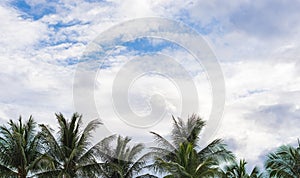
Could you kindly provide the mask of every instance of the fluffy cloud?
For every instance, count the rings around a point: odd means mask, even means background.
[[[278,38],[283,36],[290,35],[297,32],[299,28],[298,19],[300,14],[298,10],[300,6],[300,2],[289,3],[282,1],[276,0],[278,1],[264,1],[248,2],[244,3],[233,13],[230,18],[232,23],[234,24],[236,28],[244,31],[251,35],[256,35],[263,39],[271,37],[274,38]]]
[[[299,131],[296,123],[299,122],[299,85],[298,68],[294,62],[288,62],[267,60],[263,61],[252,60],[248,61],[244,61],[232,62],[223,65],[227,91],[227,102],[222,125],[218,133],[219,137],[225,136],[230,142],[240,157],[244,157],[252,163],[258,163],[262,166],[263,159],[259,163],[257,158],[261,158],[262,154],[280,145],[295,142]]]
[[[36,43],[39,39],[45,35],[47,29],[45,24],[35,21],[28,19],[23,19],[20,12],[16,11],[15,9],[9,8],[5,6],[0,6],[0,28],[1,34],[0,43],[1,47],[0,51],[2,55],[9,53],[15,54],[16,52],[20,53],[22,50],[26,50],[26,48]]]

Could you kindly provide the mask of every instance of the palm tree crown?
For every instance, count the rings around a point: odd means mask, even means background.
[[[39,168],[39,163],[41,159],[42,161],[43,156],[40,152],[41,150],[39,142],[39,135],[36,131],[36,124],[31,116],[25,123],[22,122],[22,118],[20,117],[18,122],[16,123],[11,120],[8,123],[8,127],[4,126],[0,126],[0,148],[1,152],[0,157],[0,175],[4,177],[17,177],[24,178],[31,174],[35,173]]]
[[[155,155],[155,161],[153,165],[154,170],[163,173],[169,173],[168,177],[212,177],[221,175],[219,164],[223,161],[232,160],[234,157],[231,152],[225,149],[226,145],[222,143],[222,140],[218,139],[213,141],[204,148],[200,149],[200,145],[198,145],[199,137],[201,131],[205,125],[205,123],[199,116],[193,115],[189,117],[186,123],[180,118],[176,119],[173,116],[174,125],[171,134],[171,142],[155,132],[151,132],[154,136],[158,147],[152,147],[153,152],[151,152]]]
[[[82,124],[82,115],[74,113],[70,121],[66,120],[62,114],[56,114],[56,118],[59,124],[59,130],[56,138],[53,134],[51,128],[42,124],[41,126],[43,143],[44,143],[47,155],[51,164],[41,173],[37,175],[40,177],[71,177],[95,177],[99,174],[100,168],[100,163],[98,163],[97,158],[98,143],[92,147],[90,147],[91,143],[91,132],[95,130],[101,123],[97,120],[94,120],[88,123],[84,129],[80,129],[80,125]]]
[[[148,154],[142,155],[144,148],[144,144],[137,144],[130,146],[129,143],[131,139],[127,137],[124,138],[120,136],[116,137],[116,135],[111,135],[113,136],[108,137],[102,141],[101,156],[104,163],[102,167],[103,171],[103,177],[112,178],[110,177],[119,178],[130,178],[137,175],[142,168],[145,164],[147,156]]]

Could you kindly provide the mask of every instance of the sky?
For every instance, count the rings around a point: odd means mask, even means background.
[[[88,0],[71,1],[67,0],[5,0],[0,3],[0,124],[4,123],[10,119],[17,119],[21,114],[25,119],[31,115],[40,123],[46,123],[55,128],[56,123],[54,113],[61,112],[67,116],[76,111],[83,113],[87,122],[95,117],[102,119],[105,126],[101,126],[96,133],[96,139],[111,133],[128,135],[138,142],[148,143],[152,138],[148,131],[155,131],[167,136],[172,125],[171,115],[180,116],[184,98],[179,84],[181,76],[176,76],[178,71],[175,67],[181,66],[188,73],[197,93],[196,100],[200,106],[195,112],[205,120],[209,120],[209,116],[212,109],[213,101],[211,82],[204,65],[199,63],[188,49],[184,48],[173,41],[168,41],[162,38],[153,38],[145,36],[134,40],[122,41],[111,50],[102,45],[100,49],[92,46],[102,40],[111,39],[103,34],[111,34],[120,24],[132,20],[151,17],[158,17],[175,21],[184,24],[198,33],[216,56],[224,77],[225,97],[224,112],[216,131],[210,139],[223,138],[233,152],[240,158],[245,158],[250,164],[262,166],[265,155],[282,144],[290,144],[295,145],[299,137],[300,105],[300,20],[300,1],[267,0],[263,1],[235,0],[228,2],[218,0],[202,1],[180,0],[176,1],[166,0],[110,0],[106,1]],[[123,90],[114,90],[114,86],[124,86],[116,82],[119,72],[134,59],[146,59],[155,53],[164,55],[143,63],[138,63],[136,67],[142,70],[133,80],[124,91],[128,93],[127,104],[136,116],[143,118],[156,109],[164,108],[165,115],[161,118],[151,121],[149,127],[142,128],[127,124],[116,110],[128,111],[124,105],[116,105],[114,98],[115,94]],[[97,113],[90,114],[84,101],[76,100],[76,91],[84,95],[93,89],[93,100]],[[170,77],[151,73],[141,73],[150,67],[174,74]],[[95,57],[92,62],[83,55],[98,49],[107,52]],[[148,25],[125,29],[124,33],[139,33]],[[93,68],[87,66],[83,68],[77,67],[87,62],[99,67]],[[76,78],[78,71],[83,72],[80,79]],[[193,107],[193,102],[184,107]],[[169,59],[173,62],[164,64]],[[129,71],[126,75],[131,76]]]

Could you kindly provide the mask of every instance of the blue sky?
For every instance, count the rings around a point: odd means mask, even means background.
[[[300,30],[299,11],[300,5],[299,1],[287,2],[278,0],[256,1],[240,1],[236,0],[228,2],[216,0],[209,1],[163,0],[156,1],[152,0],[128,0],[89,1],[79,0],[74,2],[66,0],[49,1],[45,0],[6,0],[0,2],[0,59],[1,63],[0,68],[0,124],[10,119],[15,119],[21,114],[27,117],[32,114],[38,122],[45,122],[55,126],[54,112],[62,112],[68,115],[74,112],[72,89],[76,66],[87,46],[91,42],[104,31],[126,20],[145,17],[162,17],[185,23],[203,36],[214,52],[218,59],[224,74],[226,89],[226,103],[221,125],[215,137],[221,137],[228,141],[229,145],[239,158],[246,158],[251,165],[261,163],[262,155],[282,144],[294,144],[299,136],[300,104],[300,65],[299,61],[300,51]],[[96,96],[103,99],[97,105],[102,113],[102,119],[113,117],[113,111],[107,103],[111,100],[110,89],[115,73],[123,62],[147,53],[162,53],[173,57],[189,71],[196,75],[194,79],[201,97],[199,115],[205,118],[209,115],[211,100],[211,93],[208,79],[202,71],[204,70],[187,51],[167,41],[143,38],[121,44],[105,61],[109,64],[99,74],[97,81],[100,88]],[[132,93],[132,101],[138,112],[147,111],[149,106],[143,100],[155,92],[159,93],[165,96],[169,112],[176,115],[180,103],[176,89],[171,82],[159,77],[153,78],[147,76],[145,80],[140,80],[131,90],[140,92]],[[164,123],[154,128],[166,135],[170,124],[165,127]],[[128,128],[123,131],[133,136],[142,131]],[[118,133],[119,128],[115,121],[108,125],[114,131]],[[140,139],[149,139],[145,130]]]

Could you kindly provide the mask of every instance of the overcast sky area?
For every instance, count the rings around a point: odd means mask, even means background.
[[[223,138],[237,157],[244,158],[252,165],[256,164],[261,166],[265,155],[282,144],[296,144],[300,129],[300,25],[300,1],[265,0],[261,1],[236,0],[228,2],[214,0],[210,1],[170,0],[110,0],[106,1],[88,0],[59,0],[55,1],[39,0],[1,0],[0,6],[0,124],[4,123],[10,119],[16,119],[21,115],[26,119],[32,114],[38,123],[47,123],[55,127],[54,112],[61,112],[69,117],[73,112],[81,110],[74,106],[73,87],[74,78],[78,64],[84,62],[81,57],[89,43],[96,39],[103,32],[124,21],[144,17],[161,17],[181,22],[192,28],[202,36],[216,55],[224,75],[226,95],[224,113],[214,138]],[[173,81],[158,75],[146,75],[136,79],[129,92],[130,107],[140,116],[151,112],[148,100],[154,93],[163,96],[167,114],[159,123],[146,129],[136,128],[123,122],[116,114],[112,102],[112,86],[117,73],[126,62],[145,54],[160,53],[170,56],[188,71],[196,87],[198,93],[199,109],[198,114],[205,119],[209,118],[212,102],[212,94],[209,79],[205,73],[205,68],[197,63],[190,53],[176,44],[159,39],[151,39],[146,37],[119,45],[106,59],[97,59],[103,66],[97,69],[94,90],[98,117],[104,122],[105,126],[112,133],[128,135],[141,142],[148,142],[151,137],[147,131],[153,130],[167,136],[171,126],[171,115],[179,116],[181,105],[180,92]],[[103,126],[97,130],[97,138],[101,138]],[[160,106],[159,100],[155,100],[158,107]],[[83,117],[87,121],[93,118]],[[157,65],[164,65],[158,61]],[[167,71],[169,65],[165,65]],[[133,34],[135,29],[131,29]]]

